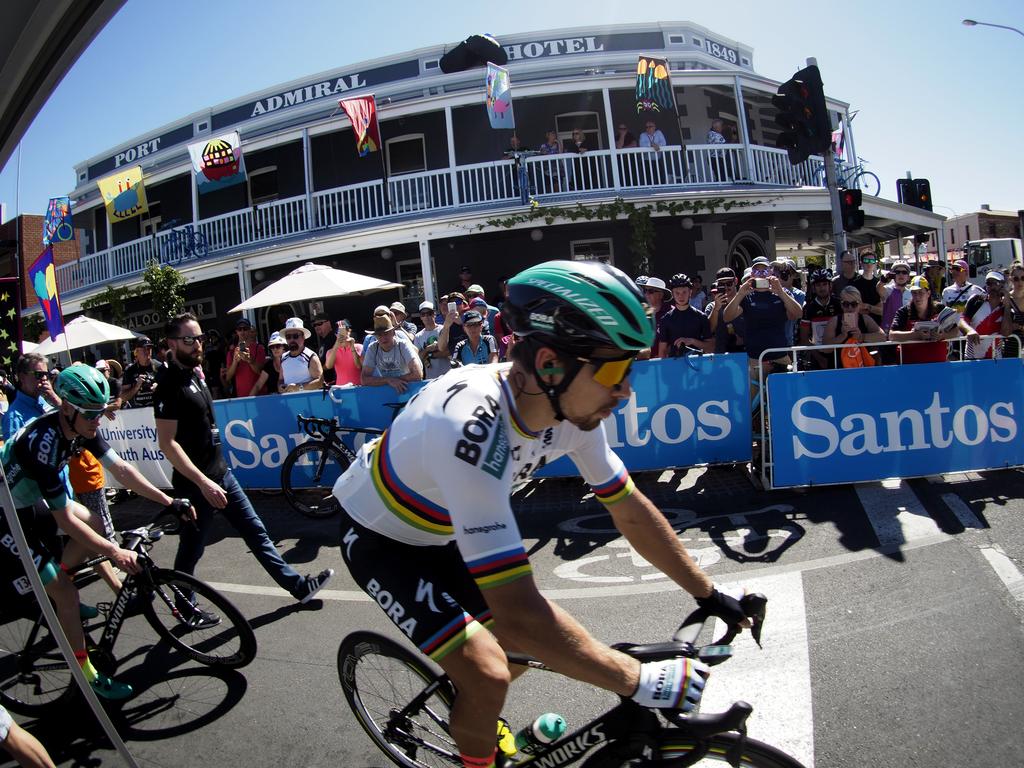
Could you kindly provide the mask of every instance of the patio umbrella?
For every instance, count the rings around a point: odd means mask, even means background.
[[[34,351],[40,354],[49,355],[70,349],[75,349],[101,343],[121,341],[134,338],[136,334],[128,329],[84,316],[80,316],[67,323],[63,333],[54,338],[49,338],[40,343]]]
[[[39,345],[36,343],[26,340],[22,340],[21,345],[22,354],[27,354],[27,353],[35,351]]]
[[[296,301],[311,300],[332,296],[362,294],[403,287],[399,284],[330,267],[322,264],[306,263],[228,311],[237,312]]]

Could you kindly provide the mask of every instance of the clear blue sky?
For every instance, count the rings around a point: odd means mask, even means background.
[[[817,58],[828,93],[861,111],[854,122],[857,149],[883,181],[882,195],[895,200],[895,179],[908,171],[931,180],[937,213],[973,211],[983,203],[1011,211],[1022,207],[1024,96],[1020,91],[1024,37],[1008,30],[961,26],[963,17],[1024,28],[1024,3],[1019,0],[852,0],[772,0],[765,2],[686,3],[591,0],[584,2],[426,2],[354,3],[326,0],[289,3],[264,0],[174,0],[128,0],[64,79],[22,139],[20,211],[43,214],[49,197],[67,193],[74,185],[73,164],[196,111],[283,82],[377,57],[460,40],[479,31],[501,34],[610,23],[689,20],[754,48],[754,70],[773,79],[786,80],[810,55]],[[0,198],[15,215],[17,153],[0,174]],[[821,19],[812,22],[806,13],[813,7]]]

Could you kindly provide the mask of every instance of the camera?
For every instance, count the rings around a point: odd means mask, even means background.
[[[766,278],[755,278],[754,283],[755,289],[765,289],[769,288],[769,280]]]

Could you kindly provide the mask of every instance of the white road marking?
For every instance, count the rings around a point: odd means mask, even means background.
[[[962,525],[966,528],[971,528],[982,529],[986,527],[974,513],[971,509],[958,495],[951,493],[944,493],[941,497],[944,502],[954,514]]]
[[[788,753],[809,768],[814,767],[813,714],[807,623],[802,576],[798,572],[753,579],[744,578],[734,584],[717,583],[730,589],[742,587],[754,592],[762,592],[770,597],[764,634],[762,638],[763,650],[758,648],[749,632],[744,632],[733,641],[734,657],[712,671],[701,705],[702,712],[722,712],[739,699],[753,704],[754,710],[748,722],[749,735]],[[725,632],[724,625],[716,621],[715,639]]]
[[[1024,576],[1012,561],[998,545],[992,544],[980,548],[983,555],[992,567],[996,574],[1008,589],[1012,597],[1019,602],[1024,602]]]
[[[936,521],[931,517],[910,486],[898,479],[867,483],[859,483],[855,485],[856,492],[881,546],[899,545],[915,540],[943,533]]]

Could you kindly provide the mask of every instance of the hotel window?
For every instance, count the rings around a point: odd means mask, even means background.
[[[597,112],[575,112],[556,115],[555,120],[555,125],[558,137],[564,148],[568,149],[572,140],[573,129],[581,129],[584,135],[585,145],[588,149],[598,150],[603,148],[602,133],[600,129],[600,120]]]
[[[575,260],[594,260],[613,265],[613,244],[611,238],[599,239],[576,240],[570,242],[570,259]]]
[[[250,205],[256,205],[261,203],[274,201],[278,199],[278,189],[277,166],[268,166],[248,172],[248,182],[250,198]]]
[[[424,134],[409,134],[386,140],[385,145],[388,172],[389,176],[420,172],[427,170]]]

